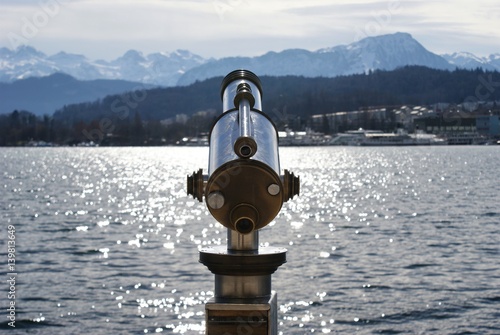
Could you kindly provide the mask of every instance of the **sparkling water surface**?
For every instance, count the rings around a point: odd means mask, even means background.
[[[358,334],[500,334],[500,147],[456,146],[440,147],[386,147],[382,148],[324,147],[280,148],[281,168],[288,169],[301,177],[301,194],[284,205],[278,217],[259,233],[261,244],[288,248],[287,261],[273,276],[273,289],[278,292],[278,332],[285,335],[321,333]],[[0,245],[6,270],[7,226],[12,225],[16,228],[16,329],[7,326],[7,270],[3,271],[0,328],[14,334],[204,334],[204,303],[213,296],[213,276],[198,260],[198,249],[205,246],[226,244],[226,229],[213,220],[205,206],[186,194],[186,176],[199,168],[207,169],[208,147],[160,147],[156,148],[0,148],[0,216],[2,229]]]

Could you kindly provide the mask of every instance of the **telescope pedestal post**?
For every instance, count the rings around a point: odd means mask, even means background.
[[[207,266],[211,272],[215,274],[215,284],[214,297],[205,305],[206,325],[206,335],[234,335],[241,334],[264,335],[277,335],[277,294],[271,291],[271,276],[279,266],[286,262],[286,249],[282,248],[264,247],[260,248],[253,242],[258,241],[257,232],[252,236],[243,235],[239,236],[233,231],[228,231],[228,247],[208,248],[200,250],[200,262]],[[245,250],[235,250],[237,246]]]
[[[231,302],[218,302],[213,298],[205,304],[206,322],[206,335],[236,335],[241,334],[264,335],[277,335],[277,295],[274,291],[268,299],[257,299],[250,303],[244,302],[239,303],[235,301]]]

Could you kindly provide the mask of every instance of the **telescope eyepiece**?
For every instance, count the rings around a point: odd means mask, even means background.
[[[255,225],[254,222],[247,218],[240,218],[235,224],[235,230],[244,235],[251,233],[254,229]]]
[[[241,158],[249,158],[253,156],[254,156],[257,151],[257,144],[253,137],[241,136],[235,141],[234,148],[234,152]]]
[[[239,148],[239,150],[240,156],[245,157],[247,157],[251,155],[252,154],[252,150],[249,145],[245,145]]]
[[[231,219],[234,229],[241,234],[248,234],[255,230],[256,226],[256,223],[259,219],[259,214],[256,208],[252,205],[243,203],[243,204],[238,205],[232,210],[231,215]]]

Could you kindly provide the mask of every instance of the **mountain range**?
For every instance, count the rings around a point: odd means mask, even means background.
[[[408,33],[391,34],[365,38],[354,43],[311,51],[300,49],[290,49],[279,52],[271,52],[255,57],[229,57],[218,59],[206,59],[185,50],[179,50],[169,53],[154,53],[145,55],[138,51],[130,50],[120,57],[111,61],[98,60],[94,61],[84,56],[62,52],[49,56],[29,46],[21,46],[14,50],[0,47],[0,114],[25,109],[38,115],[53,114],[55,110],[69,104],[99,100],[110,94],[117,94],[128,91],[158,87],[186,86],[196,82],[215,77],[222,77],[234,69],[243,68],[253,71],[260,76],[283,76],[324,77],[331,78],[345,75],[365,73],[375,70],[391,70],[408,65],[418,65],[441,70],[452,70],[457,68],[493,70],[500,71],[500,54],[494,54],[487,57],[479,57],[467,52],[439,55],[430,52]]]
[[[65,73],[79,80],[94,80],[98,79],[123,80],[161,86],[174,86],[185,71],[209,61],[186,50],[180,50],[170,53],[155,53],[145,56],[136,50],[129,50],[123,56],[111,61],[100,60],[92,61],[83,55],[71,54],[62,51],[52,56],[48,56],[30,46],[20,46],[14,51],[4,47],[0,49],[0,82],[10,82],[31,77],[42,77],[57,73]]]
[[[186,50],[179,50],[169,53],[160,52],[147,55],[132,49],[113,61],[91,60],[84,56],[62,52],[49,56],[29,46],[21,46],[14,50],[0,47],[0,82],[10,82],[31,77],[43,77],[59,72],[68,74],[79,80],[93,80],[97,79],[122,80],[162,86],[177,86],[188,85],[211,77],[222,76],[237,68],[246,68],[260,75],[280,76],[285,75],[298,75],[308,77],[333,77],[366,72],[377,69],[390,70],[407,65],[420,65],[432,68],[451,70],[457,68],[474,69],[479,67],[488,70],[500,70],[500,53],[484,57],[479,57],[467,52],[440,55],[430,52],[408,33],[396,33],[387,35],[367,37],[354,43],[311,51],[300,49],[290,49],[279,52],[271,52],[255,57],[229,57],[218,59],[207,59]]]

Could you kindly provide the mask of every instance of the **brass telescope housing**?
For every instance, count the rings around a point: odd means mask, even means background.
[[[280,175],[278,148],[278,133],[272,121],[262,111],[262,88],[260,80],[255,74],[246,70],[237,70],[228,74],[223,80],[221,86],[221,96],[223,103],[223,112],[217,119],[210,132],[210,147],[208,175],[204,176],[201,169],[187,178],[188,193],[200,201],[205,197],[206,204],[213,217],[224,226],[241,234],[249,234],[268,225],[278,214],[284,202],[299,194],[299,179],[285,169],[284,175]]]

